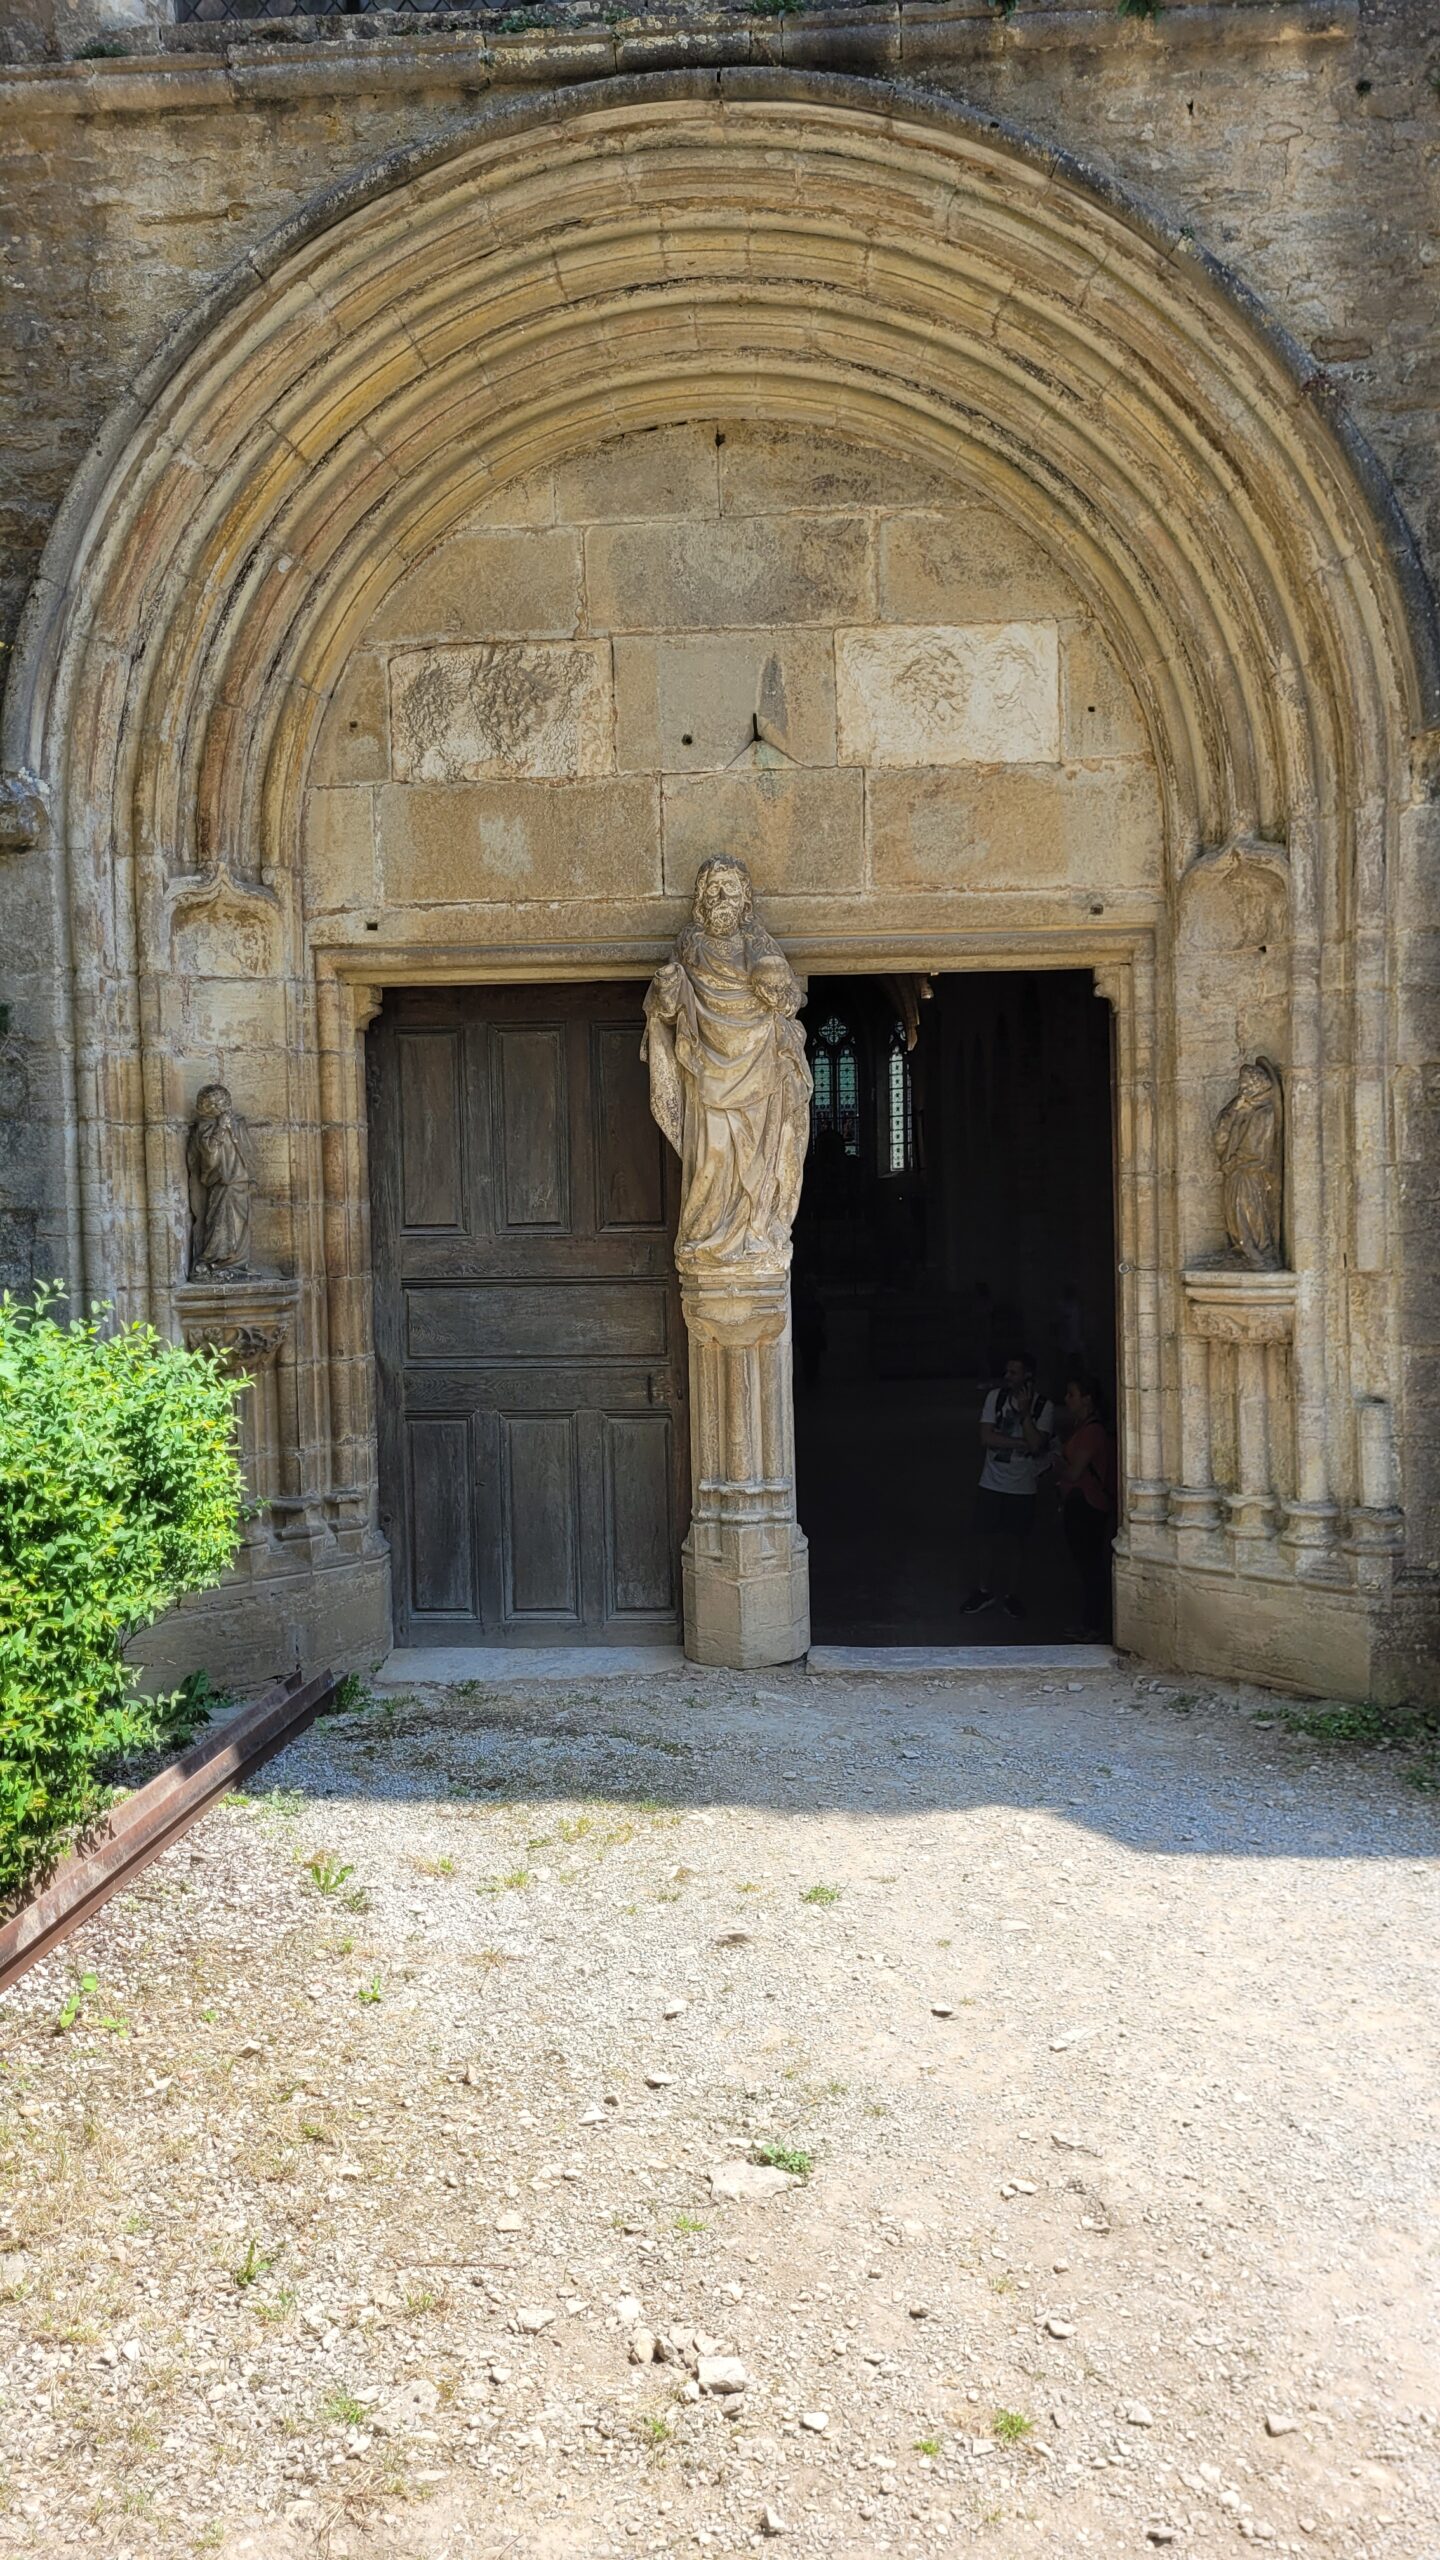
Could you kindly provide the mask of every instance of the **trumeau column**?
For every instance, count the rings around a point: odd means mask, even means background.
[[[808,1139],[811,1084],[798,1020],[802,991],[776,943],[755,920],[752,886],[744,863],[722,854],[704,862],[697,877],[692,917],[645,999],[652,1112],[682,1161],[682,1198],[676,1252],[690,1356],[693,1507],[683,1554],[687,1653],[701,1663],[745,1669],[793,1660],[809,1648],[808,1557],[795,1514],[789,1278],[792,1233]]]

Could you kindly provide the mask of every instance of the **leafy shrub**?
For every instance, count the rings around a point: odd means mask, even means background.
[[[234,1559],[244,1496],[233,1427],[235,1389],[215,1355],[173,1347],[144,1325],[104,1333],[99,1320],[61,1323],[51,1313],[56,1293],[41,1293],[32,1307],[0,1296],[0,1899],[14,1897],[51,1863],[66,1838],[95,1814],[103,1798],[98,1775],[107,1761],[174,1736],[185,1715],[177,1699],[147,1700],[137,1695],[122,1653],[127,1640],[187,1594],[217,1581]]]

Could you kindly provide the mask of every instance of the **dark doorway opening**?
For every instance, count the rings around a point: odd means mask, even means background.
[[[812,1624],[816,1642],[861,1644],[1060,1642],[1075,1631],[1082,1596],[1063,1531],[1054,1471],[1041,1476],[1023,1574],[1023,1619],[998,1606],[966,1616],[963,1601],[982,1576],[975,1524],[983,1398],[1016,1348],[1033,1353],[1039,1390],[1060,1409],[1068,1370],[1083,1366],[1098,1378],[1113,1431],[1115,1364],[1111,1015],[1086,971],[1025,971],[934,978],[812,978],[804,1014],[816,1084],[810,1152],[794,1240],[798,1515],[810,1541]]]

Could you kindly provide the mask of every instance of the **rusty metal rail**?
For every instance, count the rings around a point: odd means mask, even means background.
[[[299,1685],[274,1687],[191,1746],[181,1757],[111,1809],[90,1848],[63,1861],[47,1886],[0,1927],[0,1992],[8,1988],[189,1829],[217,1799],[304,1730],[322,1712],[337,1684],[328,1669]]]

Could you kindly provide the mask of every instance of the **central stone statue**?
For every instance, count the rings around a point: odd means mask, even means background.
[[[811,1083],[798,1016],[803,992],[776,942],[755,919],[752,883],[744,862],[723,853],[705,861],[696,878],[691,919],[646,993],[644,1054],[649,1060],[652,1114],[681,1157],[683,1186],[676,1256],[682,1274],[746,1265],[751,1276],[786,1269],[808,1142]]]
[[[643,1053],[649,1061],[652,1114],[682,1160],[682,1195],[675,1252],[690,1353],[692,1514],[684,1549],[686,1647],[692,1659],[742,1669],[797,1660],[809,1644],[808,1553],[795,1516],[789,1272],[792,1234],[807,1149],[812,1082],[799,1021],[802,989],[774,939],[756,922],[750,873],[736,857],[721,854],[704,861],[696,879],[691,918],[646,993]]]

